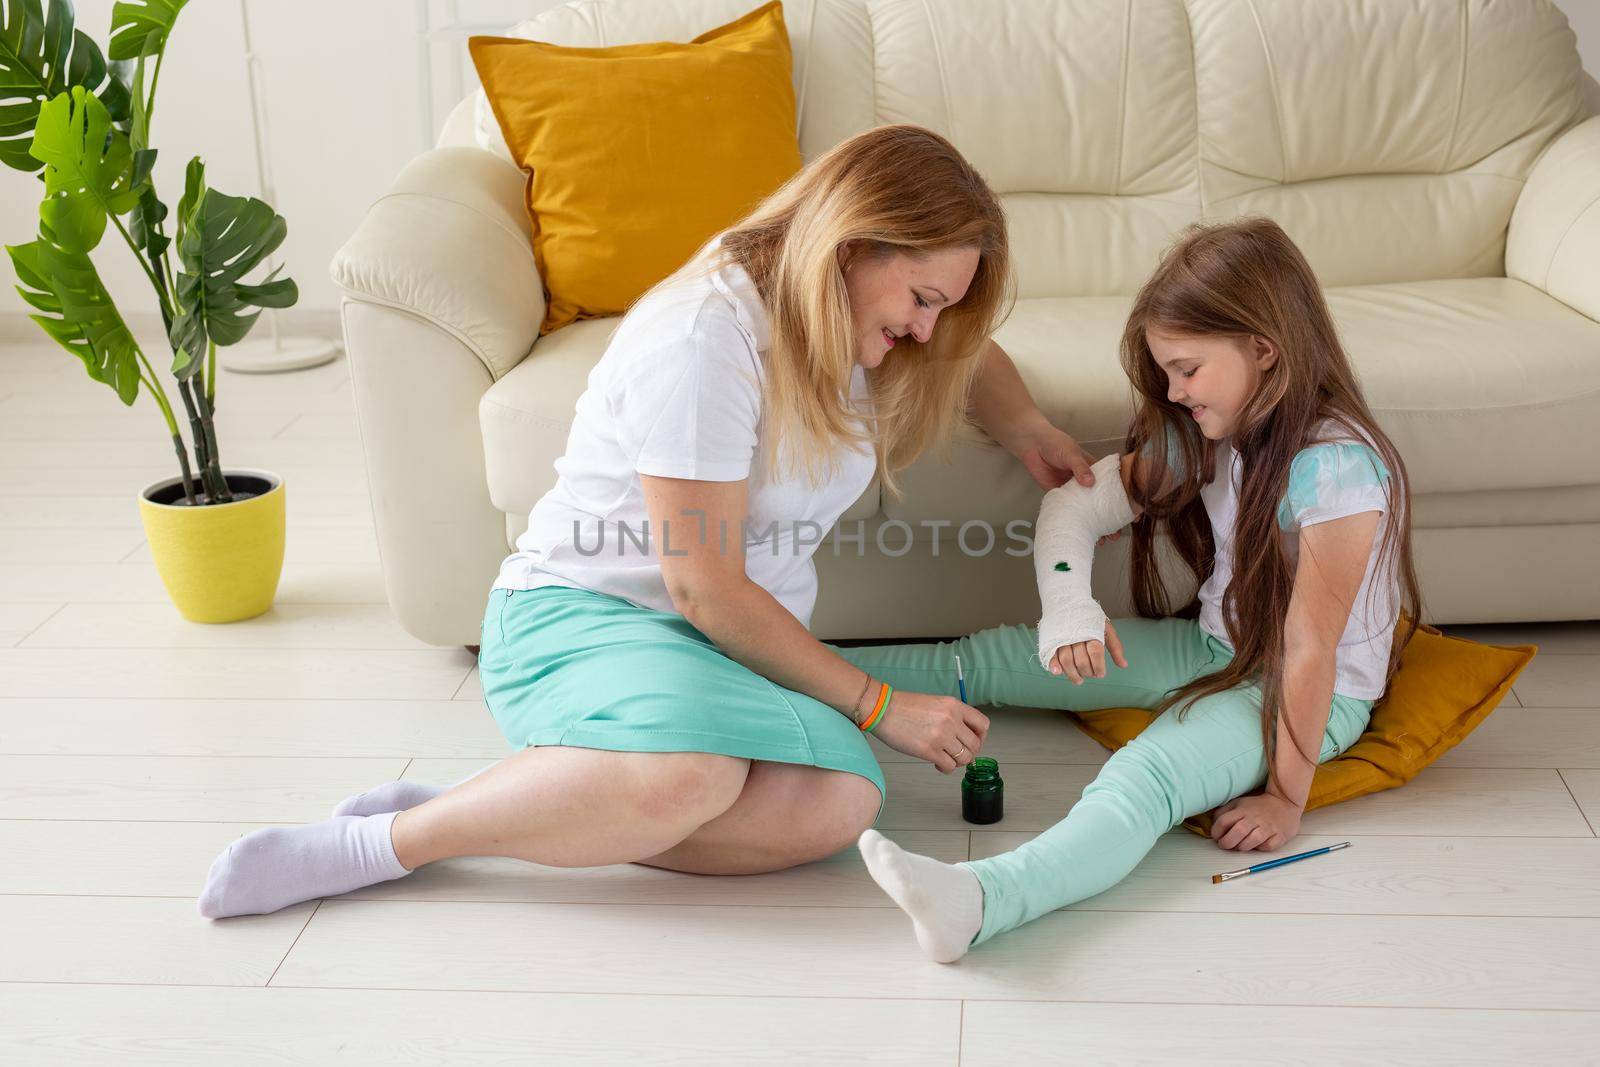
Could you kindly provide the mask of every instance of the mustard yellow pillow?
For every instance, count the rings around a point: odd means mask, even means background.
[[[1499,647],[1447,636],[1431,626],[1420,626],[1404,651],[1386,697],[1375,706],[1368,729],[1350,749],[1317,769],[1309,794],[1306,811],[1403,785],[1471,732],[1497,707],[1537,650],[1536,646]],[[1081,730],[1112,751],[1120,748],[1145,729],[1155,716],[1138,708],[1116,708],[1073,714]],[[1184,827],[1208,836],[1214,816],[1209,812],[1185,820]]]
[[[738,221],[800,168],[790,46],[780,3],[775,0],[724,26],[711,30],[688,43],[656,43],[605,48],[571,48],[512,38],[472,37],[468,48],[512,156],[528,173],[524,199],[533,225],[534,253],[548,296],[543,335],[581,318],[620,314],[651,286],[679,267],[708,238]]]

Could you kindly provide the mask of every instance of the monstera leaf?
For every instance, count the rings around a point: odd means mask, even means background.
[[[83,362],[90,378],[111,386],[125,405],[134,403],[140,386],[137,343],[120,316],[87,254],[61,247],[48,227],[41,226],[41,236],[30,244],[6,247],[21,283],[16,290],[29,304],[44,314],[29,316],[51,337]]]
[[[177,276],[178,313],[169,336],[176,353],[173,372],[181,380],[191,377],[211,342],[223,347],[236,343],[248,333],[263,308],[285,308],[297,301],[297,289],[292,279],[276,279],[277,269],[256,285],[238,281],[280,245],[288,230],[285,220],[259,199],[228,196],[205,186],[202,161],[197,156],[188,166],[185,193],[179,208],[177,247],[183,268]]]
[[[136,246],[152,259],[160,258],[170,244],[170,239],[161,232],[160,227],[168,214],[168,208],[158,197],[153,186],[146,184],[142,190],[137,209],[129,216],[129,234]]]
[[[79,85],[95,94],[115,122],[127,120],[131,97],[120,76],[108,66],[96,42],[74,27],[73,9],[65,0],[50,0],[47,19],[38,0],[0,0],[0,161],[18,170],[36,172],[42,164],[28,152],[42,105]]]
[[[171,241],[159,230],[168,213],[168,207],[159,199],[153,184],[144,182],[156,157],[156,150],[148,148],[149,117],[145,106],[144,71],[145,56],[141,54],[137,59],[133,88],[132,114],[126,128],[134,160],[136,185],[143,185],[136,210],[129,217],[129,234],[135,245],[151,260],[160,259]]]
[[[40,206],[41,221],[55,233],[57,243],[70,251],[87,252],[95,249],[103,235],[108,214],[122,215],[138,204],[155,153],[145,150],[137,162],[126,134],[113,128],[111,114],[93,95],[78,85],[42,106],[30,152],[44,164],[45,197]]]
[[[112,60],[124,60],[146,55],[154,55],[161,52],[177,18],[188,0],[126,0],[113,6],[109,52]]]

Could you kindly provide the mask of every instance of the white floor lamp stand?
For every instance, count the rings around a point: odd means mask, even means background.
[[[225,370],[242,373],[272,373],[297,370],[321,365],[335,359],[340,349],[333,341],[314,337],[281,335],[277,309],[266,309],[262,312],[270,331],[270,339],[249,340],[217,349],[217,359]],[[265,106],[264,80],[261,75],[261,61],[252,48],[247,0],[240,0],[240,5],[260,196],[267,203],[276,206],[276,192],[271,175]],[[269,256],[266,263],[269,271],[276,269],[275,256]]]

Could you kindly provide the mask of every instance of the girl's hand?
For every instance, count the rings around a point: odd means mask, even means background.
[[[1105,678],[1105,651],[1110,648],[1114,664],[1126,670],[1128,665],[1122,645],[1112,623],[1108,620],[1106,624],[1106,642],[1091,640],[1059,648],[1052,659],[1050,669],[1053,674],[1065,674],[1076,685],[1081,685],[1084,677]]]
[[[1243,851],[1257,850],[1273,851],[1292,839],[1298,832],[1304,807],[1273,794],[1264,792],[1238,798],[1218,808],[1210,835],[1220,848]]]
[[[981,749],[989,728],[989,720],[983,713],[953,697],[939,696],[895,689],[881,723],[872,731],[877,738],[897,751],[932,763],[940,772],[948,774],[971,762]]]

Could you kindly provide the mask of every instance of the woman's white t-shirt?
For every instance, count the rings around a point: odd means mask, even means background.
[[[1313,439],[1319,442],[1298,452],[1292,460],[1288,490],[1280,505],[1278,519],[1291,569],[1297,564],[1301,528],[1368,511],[1392,512],[1394,481],[1370,442],[1349,436],[1324,422]],[[1383,533],[1381,523],[1368,557],[1365,575],[1336,652],[1335,693],[1360,699],[1377,700],[1384,692],[1393,633],[1398,620],[1398,586],[1394,549],[1380,561]],[[1199,591],[1201,628],[1231,646],[1222,611],[1222,597],[1236,569],[1233,545],[1243,461],[1229,439],[1218,443],[1213,480],[1200,493],[1212,525],[1215,550],[1213,571]]]
[[[703,535],[707,543],[732,551],[742,539],[748,576],[808,627],[818,589],[813,552],[844,511],[867,489],[877,465],[870,445],[839,444],[835,475],[816,486],[787,466],[773,479],[766,474],[769,442],[761,420],[761,400],[770,331],[765,311],[750,276],[738,265],[725,265],[651,292],[627,313],[590,375],[562,457],[556,461],[557,483],[532,508],[528,527],[502,565],[493,589],[565,586],[614,595],[642,607],[676,612],[661,572],[662,551],[678,554]],[[747,518],[742,529],[707,527],[703,519],[670,516],[665,538],[649,524],[640,475],[722,482],[748,479]],[[851,397],[864,418],[871,409],[865,371],[854,367]]]

